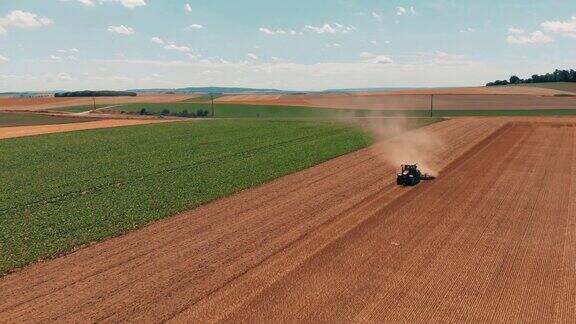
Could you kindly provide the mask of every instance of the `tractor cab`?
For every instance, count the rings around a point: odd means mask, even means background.
[[[413,186],[417,184],[421,181],[422,174],[417,168],[417,164],[402,164],[401,167],[401,173],[397,174],[397,184],[404,186]]]

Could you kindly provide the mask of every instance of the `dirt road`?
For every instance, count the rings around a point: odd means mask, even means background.
[[[62,124],[39,125],[27,126],[4,127],[0,127],[0,139],[4,139],[11,138],[28,136],[44,134],[66,132],[101,128],[105,128],[155,123],[171,121],[170,120],[150,119],[106,119],[102,120],[85,122]]]
[[[55,321],[135,321],[294,320],[325,321],[439,320],[566,321],[575,318],[576,284],[576,231],[575,224],[576,206],[573,181],[576,171],[575,128],[540,124],[505,125],[506,119],[458,119],[435,124],[414,132],[434,136],[442,144],[429,160],[434,167],[446,169],[437,180],[411,189],[397,188],[393,182],[396,167],[382,162],[382,147],[376,146],[350,154],[151,225],[138,231],[85,248],[69,255],[29,267],[0,279],[0,321],[50,320]],[[395,139],[382,145],[395,145]]]

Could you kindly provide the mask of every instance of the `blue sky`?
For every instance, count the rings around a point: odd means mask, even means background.
[[[298,90],[365,87],[456,86],[479,85],[497,78],[506,78],[511,74],[522,76],[547,72],[556,68],[576,68],[576,1],[546,0],[471,1],[439,0],[381,0],[281,1],[247,0],[243,1],[221,0],[0,0],[0,91],[71,89],[112,89],[199,86],[234,86],[276,88]]]

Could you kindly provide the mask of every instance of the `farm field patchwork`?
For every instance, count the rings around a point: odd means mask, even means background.
[[[514,86],[518,86],[527,87],[540,88],[549,89],[562,91],[574,93],[576,94],[576,83],[574,82],[549,82],[547,83],[541,83],[519,84]]]
[[[186,210],[231,193],[310,166],[371,144],[371,137],[360,129],[336,123],[320,123],[289,121],[246,121],[185,122],[104,129],[4,140],[0,141],[0,178],[6,179],[0,189],[0,273],[34,261],[67,251],[76,246],[134,229],[154,220]]]
[[[94,118],[93,121],[74,122],[63,124],[59,123],[55,124],[29,125],[23,126],[0,127],[0,140],[12,138],[23,137],[46,134],[59,133],[84,130],[138,125],[170,122],[174,120],[160,119],[100,119]],[[77,120],[86,120],[83,116],[82,118],[73,118]]]
[[[5,110],[39,111],[56,109],[66,107],[89,106],[93,104],[93,97],[32,97],[28,98],[6,97],[0,97],[0,111]],[[153,103],[170,102],[176,102],[191,99],[195,95],[178,95],[156,94],[145,94],[134,97],[96,97],[96,105],[110,105],[122,103],[126,103],[149,102]]]
[[[434,107],[439,110],[498,110],[503,109],[507,110],[516,109],[520,110],[529,109],[572,109],[576,107],[576,97],[571,93],[554,90],[524,87],[518,87],[508,93],[490,93],[491,87],[471,91],[467,90],[463,93],[452,89],[426,90],[406,90],[394,92],[325,93],[314,93],[299,95],[267,95],[231,96],[219,98],[217,103],[238,104],[269,105],[296,106],[347,109],[374,110],[429,110],[433,94]],[[526,93],[553,92],[549,94],[520,94],[517,89],[527,89]],[[507,92],[507,88],[495,87],[494,91]]]
[[[0,300],[0,319],[23,320],[27,318],[64,321],[108,319],[163,322],[262,321],[343,321],[396,322],[445,321],[568,322],[576,316],[576,254],[573,247],[576,243],[574,181],[576,174],[576,119],[454,119],[413,131],[439,137],[445,145],[434,155],[443,171],[437,180],[408,189],[393,185],[395,168],[382,162],[377,146],[362,150],[155,223],[143,229],[28,268],[0,279],[0,288],[6,297]],[[379,144],[392,145],[397,138]]]
[[[349,113],[351,116],[358,115],[363,115],[362,111],[326,109],[307,107],[264,105],[243,105],[214,103],[214,116],[217,118],[332,118],[341,115],[345,116]],[[146,104],[136,104],[122,105],[111,109],[131,113],[139,113],[144,109],[148,112],[154,114],[159,114],[166,110],[173,114],[177,114],[187,110],[190,113],[194,113],[198,110],[203,110],[208,111],[208,116],[212,117],[212,107],[210,103],[185,102],[187,103]]]
[[[570,321],[576,317],[576,226],[576,198],[572,193],[576,184],[576,124],[561,121],[556,123],[521,122],[509,124],[448,167],[436,181],[418,186],[387,205],[374,204],[371,214],[350,231],[346,232],[286,271],[287,264],[291,263],[290,254],[270,260],[266,265],[207,298],[175,318],[173,322],[188,321],[200,322],[218,320],[229,322],[257,322],[270,320],[276,322],[324,321],[365,322],[559,322]]]
[[[393,117],[397,116],[418,117],[430,117],[430,110],[413,110],[409,109],[401,110],[344,109],[273,105],[232,104],[214,103],[214,114],[216,118],[334,118],[367,117]],[[576,115],[576,105],[574,109],[479,109],[475,110],[463,109],[436,109],[432,112],[434,117],[490,116],[571,116]],[[211,105],[207,103],[163,103],[161,104],[133,104],[123,105],[113,108],[113,110],[137,114],[143,109],[152,114],[160,114],[166,110],[171,114],[177,114],[185,111],[192,113],[198,110],[207,110],[211,117]]]
[[[0,288],[6,298],[0,300],[0,319],[18,320],[28,318],[64,321],[95,321],[99,319],[149,321],[212,319],[213,305],[224,317],[267,287],[290,273],[297,273],[299,265],[311,258],[318,252],[407,191],[393,184],[398,165],[386,163],[378,144],[250,189],[175,216],[166,218],[141,229],[85,248],[59,258],[36,264],[0,279]],[[444,144],[431,157],[441,169],[485,139],[506,122],[501,119],[484,119],[449,120],[412,131],[400,139],[424,133],[436,137]],[[381,250],[390,242],[384,241],[373,242],[373,249]],[[250,293],[237,288],[252,284]],[[421,142],[413,147],[418,150],[425,148]],[[397,142],[394,138],[381,144]],[[218,298],[226,304],[213,303]],[[375,278],[370,284],[381,282]],[[418,216],[405,218],[418,220]]]
[[[32,114],[12,113],[0,112],[0,127],[28,126],[31,125],[42,125],[57,124],[76,123],[92,121],[95,119],[85,118],[77,118],[54,116],[45,115],[37,114]]]

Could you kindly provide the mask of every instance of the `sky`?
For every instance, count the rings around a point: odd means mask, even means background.
[[[344,88],[393,87],[436,87],[481,85],[496,79],[504,79],[514,74],[523,77],[565,68],[576,68],[576,1],[572,0],[355,0],[242,0],[0,0],[0,92],[100,89],[169,88],[197,86],[222,86],[272,88],[290,90],[319,90]]]

